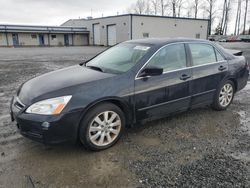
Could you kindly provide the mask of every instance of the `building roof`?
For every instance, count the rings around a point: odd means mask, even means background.
[[[67,21],[62,24],[63,25],[69,21],[88,21],[100,19],[112,18],[126,16],[133,16],[148,17],[162,18],[173,19],[178,19],[193,20],[208,21],[210,20],[208,19],[193,18],[181,17],[177,17],[165,16],[153,15],[137,14],[120,14],[122,15],[117,15],[111,16],[101,17],[89,19],[81,18],[83,19],[71,19]]]
[[[43,33],[89,33],[89,32],[86,27],[77,27],[59,26],[42,26],[24,25],[0,25],[0,32],[18,32],[31,33],[33,32],[38,33],[36,32]]]

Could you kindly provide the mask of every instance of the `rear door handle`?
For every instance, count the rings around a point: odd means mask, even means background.
[[[186,80],[192,77],[189,75],[183,74],[182,76],[181,74],[180,80]]]
[[[220,71],[226,70],[227,68],[226,67],[221,65],[218,69]]]

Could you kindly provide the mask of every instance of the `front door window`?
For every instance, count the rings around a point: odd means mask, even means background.
[[[163,71],[166,72],[172,71],[184,68],[186,67],[186,56],[184,44],[171,44],[173,45],[169,45],[163,48],[158,52],[153,57],[149,62],[147,66],[153,66],[161,68],[163,68]]]

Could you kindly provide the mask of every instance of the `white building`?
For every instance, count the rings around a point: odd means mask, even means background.
[[[90,30],[89,39],[89,43],[92,45],[113,45],[127,40],[144,38],[151,37],[182,37],[208,39],[209,20],[204,19],[182,18],[174,17],[158,16],[148,15],[128,14],[124,14],[126,15],[121,15],[90,19],[71,19],[66,22],[61,26],[82,27],[86,27],[89,32]]]
[[[15,25],[0,25],[0,46],[57,46],[76,46],[89,45],[89,31],[84,27],[69,27],[39,26],[35,26]]]

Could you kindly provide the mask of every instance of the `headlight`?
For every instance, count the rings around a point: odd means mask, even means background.
[[[70,100],[72,96],[63,96],[61,97],[53,98],[41,101],[38,102],[31,105],[26,111],[26,113],[38,114],[45,115],[56,115],[61,113],[64,108]]]

